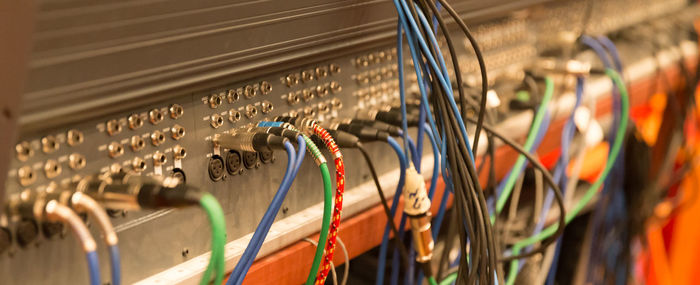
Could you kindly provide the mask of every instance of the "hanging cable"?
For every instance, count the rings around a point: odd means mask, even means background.
[[[292,144],[285,138],[275,136],[275,140],[280,141],[274,144],[281,144],[287,153],[287,167],[282,182],[279,187],[268,208],[255,231],[249,243],[240,259],[226,283],[227,285],[241,284],[248,270],[252,264],[273,222],[276,215],[280,208],[296,174],[297,165],[295,155],[299,155],[303,159],[303,151],[296,152]],[[242,143],[234,141],[226,141],[234,139],[230,137],[245,135],[234,134],[223,137],[217,137],[213,140],[215,145],[235,149],[245,148],[247,151],[248,142]],[[299,147],[305,147],[305,140],[303,145]],[[259,138],[261,134],[256,134]],[[259,150],[250,148],[255,151]]]
[[[307,278],[306,285],[312,285],[314,282],[319,285],[324,283],[329,270],[329,264],[333,257],[335,248],[335,242],[340,223],[343,197],[345,185],[345,168],[342,154],[332,137],[328,132],[315,121],[310,119],[290,117],[276,117],[274,121],[281,122],[285,122],[295,126],[305,132],[316,135],[324,142],[326,147],[334,157],[334,161],[336,177],[336,190],[333,209],[332,220],[328,234],[328,240],[324,247],[319,247],[324,249],[322,253],[323,257],[322,266],[314,259],[309,277]]]
[[[114,285],[121,285],[121,274],[120,257],[118,245],[118,238],[110,220],[105,210],[93,199],[81,192],[75,192],[71,197],[70,204],[78,211],[86,211],[93,217],[101,230],[104,238],[105,243],[108,247],[110,258],[110,263],[112,283]]]
[[[68,224],[76,237],[81,244],[83,251],[85,252],[88,263],[90,285],[100,285],[101,283],[99,262],[96,250],[96,243],[86,226],[78,215],[69,208],[54,200],[48,202],[44,208],[44,214],[48,221],[60,222]]]
[[[624,83],[615,70],[609,68],[605,70],[607,75],[612,78],[621,96],[621,121],[608,159],[601,175],[588,189],[583,196],[565,216],[566,223],[570,222],[591,200],[595,196],[610,172],[617,158],[623,143],[629,117],[629,101],[627,92]],[[523,247],[527,246],[551,237],[556,231],[553,226],[549,226],[538,234],[522,240],[516,243],[512,249],[513,254],[518,254]],[[517,273],[518,263],[518,259],[512,259],[507,281],[507,285],[514,284]]]
[[[547,77],[545,80],[545,92],[541,104],[533,121],[533,127],[523,147],[530,152],[535,142],[536,137],[539,132],[546,114],[549,107],[549,103],[553,95],[554,85],[553,80]],[[512,169],[516,172],[508,175],[503,186],[498,186],[503,191],[497,191],[497,193],[501,192],[498,198],[495,209],[495,214],[491,219],[493,223],[495,220],[495,215],[498,215],[502,210],[509,198],[515,182],[525,163],[525,157],[521,154],[518,158]]]

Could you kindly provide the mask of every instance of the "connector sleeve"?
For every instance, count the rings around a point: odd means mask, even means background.
[[[355,119],[353,119],[348,122],[351,124],[358,124],[372,127],[381,131],[387,132],[388,133],[392,136],[399,136],[401,132],[401,128],[387,123],[375,120]]]
[[[252,136],[252,141],[251,143],[254,150],[257,151],[262,152],[267,151],[271,151],[271,141],[273,137],[279,137],[277,136],[272,134],[266,133],[257,133]]]
[[[401,112],[391,111],[381,111],[377,112],[376,119],[383,122],[397,126],[402,126],[402,116]],[[407,114],[407,124],[410,126],[417,126],[419,122],[418,116],[410,114]]]
[[[285,149],[284,146],[285,143],[290,141],[288,138],[280,136],[275,135],[271,135],[268,139],[266,148],[269,150],[276,149]],[[261,151],[263,150],[258,150]]]
[[[378,130],[372,127],[355,124],[337,124],[337,130],[343,131],[353,135],[357,137],[360,141],[364,142],[379,141],[385,141],[389,134],[389,133]]]
[[[195,188],[185,185],[179,185],[173,188],[164,187],[161,185],[150,183],[142,185],[138,194],[137,199],[139,204],[142,208],[157,209],[163,208],[182,207],[197,205],[203,194],[203,192]]]
[[[327,131],[333,138],[337,145],[341,148],[355,148],[360,141],[359,138],[349,133],[339,130],[327,130]]]
[[[258,123],[259,128],[260,127],[283,127],[281,126],[285,123],[284,122],[278,121],[262,121]]]

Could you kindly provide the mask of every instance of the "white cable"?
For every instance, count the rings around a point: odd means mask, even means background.
[[[330,263],[333,283],[334,285],[338,285],[337,273],[336,272],[335,267],[332,261]],[[310,243],[316,247],[317,247],[317,243],[314,241],[308,238],[304,238],[303,240]]]
[[[346,247],[339,236],[336,238],[344,254],[345,265],[343,278],[341,282],[341,285],[346,285],[349,275],[349,269],[350,265],[349,260],[349,255]]]

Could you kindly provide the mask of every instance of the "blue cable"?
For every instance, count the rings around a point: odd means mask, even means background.
[[[399,86],[400,96],[405,97],[405,81],[403,68],[402,41],[397,41],[397,58],[402,59],[398,61],[398,66]],[[422,62],[415,49],[415,43],[411,34],[407,32],[405,35],[407,39],[407,43],[411,52],[411,57],[414,63],[417,62],[422,65]],[[402,11],[399,7],[397,0],[393,0],[397,10],[398,18],[399,20],[397,26],[398,34],[403,34],[402,29],[408,26]],[[427,93],[423,84],[417,84],[421,95],[421,105],[426,112],[430,113],[429,105],[427,99]],[[436,124],[432,116],[427,116],[430,125],[435,137],[438,138]],[[417,78],[423,78],[420,67],[414,64],[414,68]]]
[[[298,171],[299,171],[304,159],[306,151],[306,142],[303,136],[299,135],[297,138],[298,149],[296,155],[295,162],[295,166],[293,171],[291,180],[290,184],[287,188],[288,190],[291,186],[291,184],[297,175]],[[264,237],[257,243],[258,251],[262,246],[264,241]],[[255,258],[254,257],[248,261],[247,266],[249,269],[253,262]],[[272,219],[273,220],[269,221],[270,225],[269,224],[267,232],[274,221],[274,215]],[[245,276],[245,274],[240,277],[241,284]],[[277,213],[279,210],[279,206],[278,208]]]
[[[93,285],[101,285],[100,269],[98,256],[96,251],[90,251],[86,253],[87,262],[88,264],[90,284]]]
[[[555,246],[555,250],[551,265],[547,277],[546,284],[554,284],[554,280],[558,266],[558,262],[559,254],[561,246],[561,236],[557,241]],[[570,142],[564,144],[564,135],[569,131],[567,128],[569,124],[568,121],[564,131],[562,134],[562,156],[559,158],[562,159],[565,154],[567,156],[566,161],[562,160],[561,165],[556,166],[564,168],[568,165],[568,149]],[[577,99],[577,107],[582,99],[583,88],[585,84],[585,79],[581,77],[577,77],[577,94],[576,92]],[[561,179],[558,183],[563,186],[562,189],[562,195],[566,195],[565,194],[567,179],[566,175],[562,175]],[[572,114],[569,120],[572,121],[574,114]],[[542,213],[548,212],[548,208]],[[541,215],[540,219],[541,221],[544,219]],[[547,198],[550,198],[549,192]],[[567,150],[564,149],[566,145]],[[574,125],[574,130],[575,130],[575,123]],[[570,131],[573,133],[576,131]],[[550,206],[551,204],[551,199],[550,199]],[[556,169],[555,174],[556,176]]]
[[[423,38],[420,30],[413,17],[405,17],[401,11],[399,15],[405,22],[407,20],[415,34],[414,35],[422,51],[432,68],[438,73],[435,77],[449,96],[447,96],[450,106],[455,114],[459,114],[460,113],[456,104],[449,77],[449,75],[446,71],[440,72],[442,69],[439,67],[427,46],[426,42]],[[466,142],[465,144],[468,150],[470,159],[474,162],[474,158],[472,152],[467,131],[461,116],[456,116],[456,120],[459,126],[462,138]],[[394,1],[398,11],[402,6],[405,11],[409,11],[408,7],[405,1],[401,1],[401,5],[399,5],[398,0],[394,0]],[[438,46],[437,41],[431,31],[427,30],[426,33],[433,44]],[[443,57],[439,48],[435,51],[439,54],[437,56],[443,67],[445,66]],[[427,23],[425,16],[420,13],[418,15],[423,22]],[[420,62],[420,57],[414,56],[414,62]],[[411,33],[407,31],[406,35],[410,38]],[[427,103],[427,98],[425,100]]]
[[[253,235],[241,258],[234,269],[226,283],[228,285],[241,284],[261,247],[278,212],[294,179],[300,165],[296,162],[295,153],[303,159],[304,154],[301,150],[306,148],[306,145],[302,138],[299,142],[300,153],[296,153],[292,144],[287,140],[284,145],[288,157],[287,166],[284,177],[273,199]]]
[[[577,77],[576,92],[576,101],[571,113],[563,129],[561,136],[561,153],[556,165],[554,172],[553,179],[557,185],[562,185],[562,180],[565,175],[565,171],[569,163],[569,148],[575,134],[576,128],[574,120],[575,112],[580,105],[582,100],[583,94],[584,78],[580,76]],[[554,196],[551,187],[547,187],[545,190],[547,194],[543,204],[540,216],[534,230],[533,235],[538,234],[543,229],[546,218],[552,205]],[[520,271],[524,263],[519,264],[518,270]],[[565,192],[565,187],[562,187],[562,196]],[[530,250],[533,246],[528,246],[526,251]]]
[[[401,170],[399,179],[390,210],[391,216],[394,217],[397,210],[399,201],[405,181],[405,171],[408,164],[407,160],[401,147],[396,140],[391,137],[387,137],[387,142],[397,154]],[[384,277],[386,265],[386,261],[390,226],[388,224],[385,228],[381,246],[380,246],[377,270],[377,276],[375,284],[380,285],[384,284]]]
[[[399,264],[399,255],[398,248],[394,248],[392,256],[392,265],[391,284],[397,284],[393,282],[398,282],[398,273],[400,265]],[[403,239],[405,230],[406,214],[402,213],[401,221],[400,223],[398,236],[396,237],[400,242],[404,242]],[[410,153],[415,154],[416,152],[415,145],[412,140],[410,136],[406,136],[404,132],[404,136],[407,138],[409,150]],[[413,155],[414,160],[420,160],[420,158],[416,159],[416,155]],[[419,173],[421,172],[418,169],[415,170]],[[408,239],[412,238],[409,235],[407,238]],[[416,164],[414,161],[414,165]]]
[[[108,246],[108,248],[110,259],[111,275],[112,281],[112,285],[121,285],[121,277],[120,254],[118,246],[117,244]]]
[[[617,228],[615,224],[627,219],[625,209],[626,204],[620,177],[624,176],[624,148],[620,153],[614,165],[611,173],[606,180],[603,188],[601,191],[601,197],[594,215],[591,229],[594,237],[610,233],[606,230]],[[586,36],[584,43],[593,49],[604,64],[606,68],[612,68],[607,56],[612,57],[615,67],[619,74],[624,74],[622,63],[614,43],[605,37],[599,37],[595,39]],[[619,239],[609,240],[612,244],[606,243],[603,245],[592,244],[590,263],[596,262],[601,259],[600,254],[607,255],[608,262],[604,262],[611,271],[615,271],[614,265],[620,253],[613,249],[620,248]],[[613,111],[613,122],[609,131],[608,143],[611,144],[618,127],[620,119],[620,94],[614,87],[612,91]],[[617,233],[621,239],[626,233],[623,229]],[[626,271],[626,265],[623,263],[621,271]],[[593,246],[598,246],[600,250],[595,250]],[[624,279],[617,279],[624,284]],[[616,273],[620,274],[620,270]]]

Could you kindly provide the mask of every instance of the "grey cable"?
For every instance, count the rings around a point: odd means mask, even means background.
[[[542,174],[540,171],[535,171],[535,191],[533,223],[537,223],[538,220],[541,214],[542,209],[543,205],[543,198],[544,186]]]
[[[341,285],[346,285],[349,275],[349,266],[350,268],[349,259],[349,255],[346,247],[339,235],[336,239],[338,242],[344,254],[345,265],[343,278],[341,282]]]
[[[337,273],[336,272],[335,267],[332,261],[330,263],[333,283],[334,285],[338,285]],[[304,238],[303,240],[310,243],[316,247],[317,247],[317,243],[314,241],[308,238]],[[342,245],[342,242],[341,243]]]
[[[510,205],[507,218],[503,230],[503,236],[508,237],[516,216],[518,204],[519,204],[520,196],[523,187],[524,181],[524,175],[522,172],[518,177],[516,181],[515,187],[512,194]],[[508,242],[507,238],[504,242]]]

